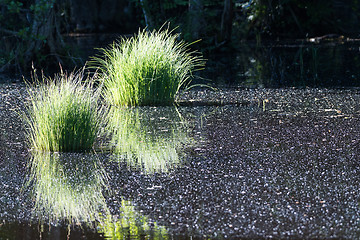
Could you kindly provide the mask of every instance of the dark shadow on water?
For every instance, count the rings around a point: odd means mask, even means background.
[[[306,40],[281,41],[267,42],[260,44],[252,42],[234,43],[235,47],[230,51],[219,53],[213,53],[206,57],[208,60],[205,70],[194,74],[201,77],[195,79],[194,83],[208,84],[219,87],[239,86],[244,87],[269,87],[273,88],[286,87],[360,87],[360,45],[359,41],[343,40],[334,39],[322,42],[310,42]],[[99,51],[93,48],[105,47],[114,41],[118,40],[121,36],[116,34],[104,35],[91,35],[81,35],[67,36],[64,38],[78,57],[73,59],[78,66],[82,66],[90,57],[100,53]]]
[[[230,53],[214,55],[210,56],[204,76],[212,80],[216,86],[267,87],[275,88],[284,87],[360,87],[360,63],[359,50],[360,44],[356,42],[333,42],[316,44],[298,41],[287,43],[273,42],[260,45],[249,43],[240,44],[236,50]]]

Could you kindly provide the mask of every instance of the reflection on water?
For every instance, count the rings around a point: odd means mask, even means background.
[[[181,166],[163,174],[148,174],[129,168],[119,168],[117,160],[126,162],[128,153],[138,166],[142,157],[140,149],[151,153],[160,147],[188,144],[181,117],[171,108],[147,108],[127,109],[133,114],[113,114],[112,150],[118,153],[77,154],[67,153],[35,154],[30,165],[32,196],[28,197],[28,187],[20,196],[20,189],[24,177],[28,151],[24,144],[23,129],[11,113],[19,98],[9,88],[0,89],[0,94],[12,97],[0,102],[0,141],[0,172],[0,239],[68,239],[137,238],[145,239],[160,238],[203,238],[262,239],[266,238],[285,239],[360,239],[360,211],[359,206],[360,186],[359,144],[360,128],[360,90],[292,89],[244,89],[215,92],[197,91],[188,95],[188,99],[205,96],[209,99],[219,99],[226,103],[248,101],[248,105],[195,106],[178,108],[192,128],[191,135],[199,145],[187,149],[176,159],[181,159]],[[164,167],[153,168],[148,172],[168,170],[170,156],[164,155]],[[54,224],[38,224],[39,219],[50,219]],[[31,219],[30,210],[35,212]],[[155,222],[167,228],[158,227]],[[143,148],[137,145],[144,142]]]
[[[139,238],[150,237],[154,239],[163,239],[168,237],[165,227],[158,226],[155,222],[149,221],[147,217],[136,211],[130,201],[126,201],[120,196],[114,196],[109,186],[110,176],[104,168],[103,163],[109,160],[126,161],[131,167],[140,167],[143,171],[150,173],[166,171],[171,167],[180,163],[178,150],[179,146],[189,142],[181,116],[175,107],[166,107],[158,112],[156,108],[114,108],[110,111],[109,130],[111,130],[111,140],[110,149],[114,152],[105,155],[90,153],[54,153],[34,152],[29,164],[29,178],[24,187],[31,187],[34,203],[33,218],[53,225],[64,224],[69,226],[80,225],[88,229],[93,229],[102,236],[113,238]],[[111,209],[120,209],[120,215],[111,215]],[[47,225],[41,224],[39,228],[44,229]],[[67,234],[71,235],[70,227]]]
[[[111,143],[114,154],[113,158],[117,161],[126,161],[130,166],[142,169],[148,173],[161,172],[165,172],[170,168],[180,164],[178,149],[180,146],[189,143],[189,139],[184,128],[184,123],[181,116],[175,107],[162,107],[161,111],[158,111],[158,108],[111,108],[110,115],[109,127],[112,136]]]
[[[46,219],[52,222],[58,222],[66,219],[70,222],[92,222],[99,218],[99,213],[108,214],[109,211],[103,193],[103,191],[106,186],[108,177],[97,156],[93,154],[55,153],[35,153],[30,164],[30,180],[33,187],[35,202],[34,213],[41,219]]]
[[[150,224],[147,217],[144,216],[137,212],[131,202],[123,200],[121,203],[120,216],[116,217],[110,215],[106,218],[102,219],[98,227],[98,231],[106,236],[106,238],[113,239],[169,239],[167,231],[165,227],[159,226],[155,223]]]
[[[44,230],[47,224],[41,224],[38,228],[44,238],[53,235],[58,224],[68,224],[68,238],[75,231],[75,235],[79,233],[74,230],[74,226],[80,225],[87,229],[95,231],[101,236],[108,238],[121,239],[125,238],[138,239],[148,236],[155,239],[163,239],[167,232],[165,227],[158,226],[154,222],[150,224],[148,218],[137,212],[135,208],[130,201],[122,200],[120,205],[116,200],[111,202],[112,208],[119,207],[121,215],[111,215],[108,203],[111,192],[108,188],[108,181],[109,177],[105,171],[98,156],[94,154],[84,153],[35,153],[30,163],[30,179],[26,186],[32,186],[35,204],[33,211],[35,219],[47,221],[55,227],[53,231]],[[20,225],[6,225],[5,228],[20,228]],[[30,226],[31,232],[35,230]]]
[[[233,53],[225,55],[213,56],[216,61],[210,61],[207,65],[207,77],[215,82],[216,85],[232,85],[248,87],[302,87],[306,86],[313,87],[360,87],[360,60],[359,55],[360,49],[358,43],[343,43],[331,42],[324,44],[306,43],[300,42],[286,43],[274,42],[256,46],[251,44],[242,44]]]

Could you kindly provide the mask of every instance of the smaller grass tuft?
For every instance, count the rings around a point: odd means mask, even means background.
[[[100,78],[103,82],[104,86],[104,97],[108,103],[113,105],[128,106],[151,105],[170,105],[174,103],[175,97],[181,87],[188,87],[191,81],[192,73],[196,70],[202,69],[205,63],[200,53],[190,50],[189,46],[192,44],[182,41],[178,41],[179,34],[174,34],[167,29],[161,29],[158,31],[155,30],[151,32],[144,30],[140,31],[136,36],[127,39],[123,38],[109,46],[108,48],[100,49],[103,55],[98,57],[94,57],[90,63],[91,66],[100,69]]]
[[[93,81],[88,77],[84,77],[84,70],[68,74],[62,72],[51,79],[43,77],[41,83],[35,75],[35,81],[38,87],[28,87],[28,92],[30,96],[30,103],[24,118],[28,126],[27,136],[31,147],[36,150],[50,152],[78,152],[91,150],[96,138],[100,131],[101,124],[104,119],[104,110],[99,105],[99,101],[100,89],[93,89]]]

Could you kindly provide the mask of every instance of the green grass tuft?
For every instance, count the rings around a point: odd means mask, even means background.
[[[25,120],[29,126],[27,136],[31,147],[37,150],[44,151],[61,152],[77,152],[89,150],[93,147],[94,142],[100,130],[100,125],[104,118],[103,111],[98,104],[99,90],[93,91],[92,81],[87,78],[83,83],[84,77],[83,70],[72,74],[61,73],[52,79],[47,79],[43,77],[43,81],[38,87],[34,88],[29,87],[28,91],[31,99],[28,108],[28,113],[25,117]]]
[[[127,39],[123,38],[104,49],[101,49],[103,56],[99,57],[94,57],[90,63],[92,66],[99,67],[101,79],[104,84],[104,96],[107,102],[114,105],[127,106],[152,105],[170,105],[174,103],[175,96],[181,87],[187,87],[190,83],[193,71],[197,70],[204,66],[204,61],[198,52],[190,52],[189,48],[190,44],[177,40],[179,36],[166,29],[149,32],[145,30],[139,31],[138,35]]]

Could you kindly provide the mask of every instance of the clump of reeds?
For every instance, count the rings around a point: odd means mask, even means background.
[[[174,102],[175,96],[181,87],[188,86],[194,71],[199,69],[204,66],[204,61],[198,52],[188,50],[191,44],[182,41],[178,41],[179,35],[173,33],[167,29],[160,29],[162,30],[149,32],[145,30],[140,31],[136,36],[127,39],[123,38],[109,46],[108,48],[101,49],[103,56],[93,57],[92,66],[99,67],[101,74],[101,79],[104,84],[104,96],[107,102],[114,105],[128,106],[149,105],[168,105]]]
[[[84,72],[82,70],[77,72],[73,72],[69,74],[61,72],[52,79],[43,77],[41,83],[36,76],[37,87],[29,87],[28,91],[30,96],[30,104],[28,107],[28,113],[24,116],[28,126],[27,136],[31,147],[37,150],[44,151],[61,152],[76,152],[89,150],[91,149],[100,130],[100,125],[104,119],[102,110],[98,102],[100,91],[93,88],[93,84],[89,77],[84,77]]]

